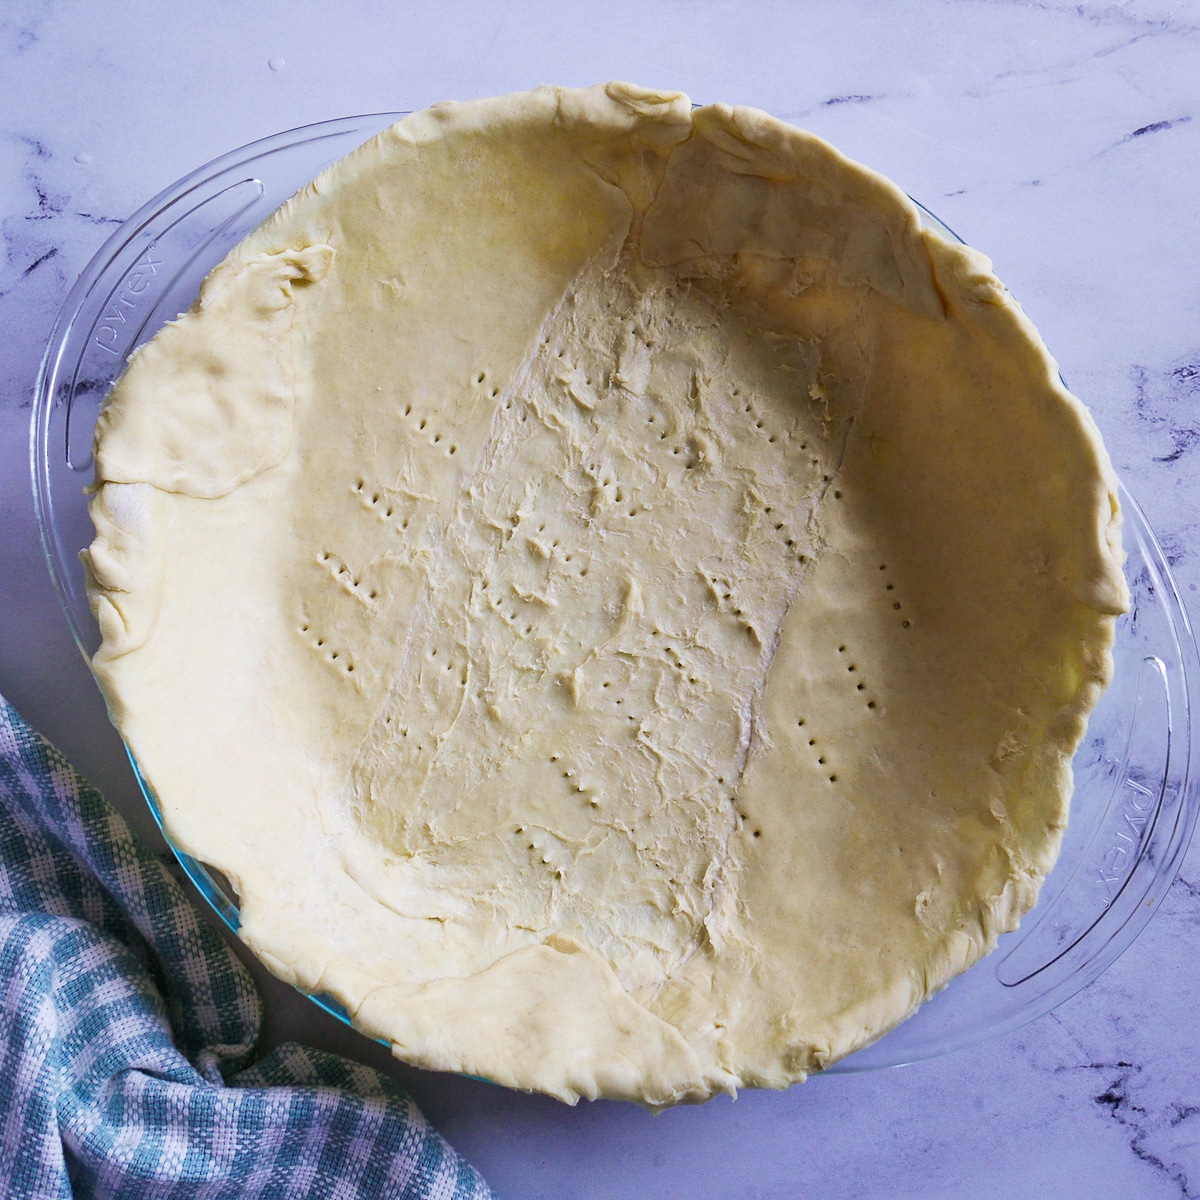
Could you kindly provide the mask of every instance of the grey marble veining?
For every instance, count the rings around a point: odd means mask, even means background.
[[[404,109],[550,82],[582,84],[613,76],[762,107],[813,130],[893,178],[993,260],[1097,418],[1121,475],[1148,513],[1189,601],[1200,579],[1200,4],[909,0],[900,3],[679,0],[408,4],[198,1],[173,7],[129,0],[2,0],[0,25],[0,688],[153,836],[89,675],[70,643],[38,549],[27,475],[30,389],[56,310],[87,260],[131,211],[187,171],[229,149],[278,130],[347,113]],[[815,1080],[782,1094],[752,1094],[654,1117],[628,1105],[601,1103],[572,1109],[465,1080],[392,1069],[506,1197],[922,1198],[1200,1198],[1200,849],[1139,939],[1103,977],[1050,1015],[999,1041],[944,1059],[885,1073]],[[387,1056],[267,978],[269,1037],[296,1036],[382,1063]]]

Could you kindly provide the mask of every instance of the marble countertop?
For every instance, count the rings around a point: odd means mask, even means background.
[[[0,8],[0,543],[0,690],[94,779],[147,837],[156,837],[91,678],[71,643],[38,547],[26,458],[32,384],[52,321],[74,279],[106,237],[142,202],[197,165],[262,135],[325,118],[483,96],[546,82],[584,84],[614,77],[760,107],[808,128],[891,177],[986,254],[1035,322],[1102,430],[1118,470],[1150,518],[1190,604],[1200,580],[1200,2],[1021,0],[811,0],[807,3],[657,0],[400,3],[200,0],[170,7],[139,0],[6,0]],[[816,1079],[785,1093],[752,1093],[654,1117],[631,1105],[600,1102],[570,1108],[470,1081],[408,1070],[262,973],[270,1038],[295,1037],[387,1066],[504,1198],[645,1197],[999,1200],[1022,1197],[1200,1198],[1200,844],[1145,932],[1097,982],[1027,1028],[978,1049],[894,1071]]]

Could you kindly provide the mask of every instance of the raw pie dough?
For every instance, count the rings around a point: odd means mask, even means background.
[[[240,895],[244,940],[284,980],[334,997],[403,1059],[564,1098],[609,1096],[664,1106],[746,1086],[784,1087],[876,1038],[983,954],[1029,909],[1060,845],[1071,790],[1070,759],[1110,671],[1114,616],[1126,608],[1114,474],[1088,413],[1064,388],[1036,332],[978,254],[922,231],[915,207],[891,183],[760,111],[716,105],[692,111],[686,96],[612,84],[437,106],[404,119],[328,170],[230,254],[206,281],[196,305],[136,354],[99,419],[91,576],[103,643],[94,664],[115,721],[157,794],[174,842],[227,874]]]

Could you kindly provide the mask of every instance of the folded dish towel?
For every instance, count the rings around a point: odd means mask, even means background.
[[[493,1195],[481,1178],[429,1125],[403,1090],[370,1068],[290,1043],[254,1062],[261,1007],[251,978],[212,926],[199,915],[179,886],[98,793],[0,697],[0,1194],[13,1200],[56,1197],[288,1198],[486,1200]]]

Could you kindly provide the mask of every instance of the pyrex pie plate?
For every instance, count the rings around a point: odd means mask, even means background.
[[[1121,488],[1132,609],[1117,625],[1114,681],[1095,711],[1074,764],[1076,788],[1061,857],[1019,930],[1003,937],[997,950],[957,979],[893,1032],[829,1069],[836,1072],[860,1071],[912,1062],[978,1044],[1048,1012],[1102,973],[1141,931],[1177,874],[1200,808],[1193,772],[1200,663],[1197,648],[1165,559],[1139,507]],[[81,275],[57,318],[37,382],[31,434],[31,463],[40,535],[50,572],[78,647],[89,660],[101,640],[88,606],[79,553],[93,539],[84,490],[91,481],[93,428],[104,396],[132,351],[192,304],[204,275],[275,208],[325,167],[404,114],[394,113],[345,118],[284,132],[229,153],[190,174],[147,203],[111,236]],[[238,900],[220,874],[173,846],[184,871],[233,931],[239,925]],[[327,995],[313,1000],[347,1022],[346,1011]],[[159,805],[134,763],[139,783],[157,819]],[[929,213],[926,222],[947,239],[956,236]]]

